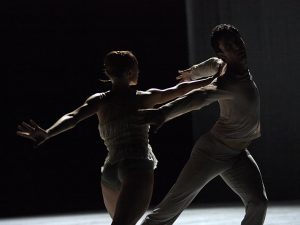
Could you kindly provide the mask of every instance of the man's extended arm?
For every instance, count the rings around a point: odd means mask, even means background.
[[[226,64],[221,59],[214,57],[212,57],[198,64],[196,64],[187,69],[178,71],[180,75],[176,77],[177,80],[184,81],[188,81],[193,80],[202,79],[205,77],[210,77],[216,75],[216,74],[221,75],[225,72],[226,68]]]
[[[218,89],[214,86],[209,86],[207,87],[195,90],[184,96],[170,102],[158,108],[159,113],[161,113],[164,117],[164,121],[166,122],[184,114],[192,111],[200,109],[216,101],[223,99],[231,99],[234,97],[233,96],[230,92]]]

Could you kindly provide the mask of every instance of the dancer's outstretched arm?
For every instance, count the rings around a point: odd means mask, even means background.
[[[95,94],[87,99],[84,104],[79,107],[73,111],[64,115],[53,124],[50,128],[46,129],[41,128],[38,124],[31,120],[27,123],[23,122],[18,126],[17,135],[33,140],[38,146],[50,138],[74,127],[81,121],[95,114],[100,106],[100,100],[101,102],[100,94]]]
[[[212,57],[198,64],[196,64],[187,69],[182,70],[178,70],[179,74],[176,78],[176,79],[181,81],[179,82],[201,79],[212,76],[216,74],[223,75],[226,69],[226,63],[222,60],[216,57]]]
[[[153,88],[146,91],[145,95],[143,95],[143,107],[146,108],[150,108],[156,105],[163,104],[184,95],[193,90],[209,85],[214,79],[214,77],[210,77],[205,79],[193,81],[189,81],[180,83],[175,86],[169,88],[163,89],[157,89]]]
[[[177,99],[160,107],[159,108],[159,109],[163,114],[165,118],[165,122],[166,122],[182,115],[190,112],[196,110],[198,110],[212,103],[222,99],[232,99],[233,97],[232,93],[230,92],[218,89],[213,85],[209,85],[211,86],[204,87],[193,91],[184,96]]]
[[[166,122],[182,115],[190,112],[196,110],[198,110],[214,102],[223,99],[232,99],[233,97],[232,93],[230,92],[218,89],[214,85],[210,85],[203,88],[198,89],[191,92],[184,96],[165,104],[160,107],[156,109],[147,109],[139,111],[139,116],[138,123],[143,124],[152,124],[155,131],[156,131]]]

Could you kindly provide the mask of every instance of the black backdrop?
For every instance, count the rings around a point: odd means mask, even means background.
[[[4,40],[3,51],[5,57],[1,64],[4,70],[2,120],[3,127],[1,146],[1,175],[0,210],[1,216],[16,216],[38,214],[102,210],[104,206],[100,190],[100,169],[106,154],[106,150],[98,135],[96,118],[91,118],[85,121],[72,130],[50,140],[37,149],[33,149],[30,141],[15,136],[16,126],[23,120],[34,119],[43,127],[48,127],[61,115],[72,110],[83,102],[91,94],[109,89],[109,84],[100,83],[97,78],[104,78],[102,71],[102,59],[109,50],[132,50],[139,59],[141,74],[139,88],[143,90],[152,87],[162,88],[176,84],[175,78],[178,69],[186,68],[191,64],[211,56],[212,53],[207,43],[209,30],[220,21],[236,23],[250,44],[249,59],[255,73],[263,74],[258,77],[257,82],[260,88],[263,102],[262,122],[264,126],[264,136],[253,145],[253,153],[261,167],[271,200],[290,200],[299,199],[299,139],[297,135],[299,105],[297,83],[299,47],[299,27],[293,18],[294,24],[288,26],[288,39],[282,30],[287,26],[282,20],[285,16],[296,15],[298,4],[296,0],[288,3],[281,1],[271,1],[274,8],[281,13],[280,2],[289,7],[276,19],[263,20],[263,26],[259,26],[259,31],[270,36],[257,36],[253,18],[237,17],[231,7],[235,6],[246,12],[247,7],[232,1],[212,1],[206,4],[195,5],[195,1],[148,1],[144,0],[116,1],[12,1],[4,5],[4,18],[1,22]],[[155,173],[155,186],[151,205],[157,204],[170,188],[188,157],[194,138],[209,128],[218,111],[215,104],[200,113],[181,116],[163,127],[157,135],[151,134],[150,140],[159,161],[158,168]],[[217,178],[205,188],[196,199],[195,203],[238,201],[238,198]],[[265,6],[261,5],[258,9],[250,8],[260,16]],[[285,55],[285,61],[278,52],[278,47]],[[195,28],[202,31],[201,35],[194,33]],[[197,18],[197,8],[200,12],[200,24]],[[267,66],[263,66],[266,56],[268,61]],[[248,6],[259,1],[249,1]],[[281,31],[277,32],[278,23]],[[283,68],[280,62],[285,63]]]

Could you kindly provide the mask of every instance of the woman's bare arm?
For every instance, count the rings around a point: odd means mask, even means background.
[[[42,128],[32,120],[27,123],[23,122],[18,126],[17,135],[30,139],[34,141],[39,145],[41,144],[50,138],[75,127],[79,122],[97,113],[98,109],[99,110],[101,98],[100,97],[101,94],[95,94],[87,99],[84,104],[79,107],[73,111],[64,115],[60,118],[51,126],[47,129]]]
[[[209,85],[215,78],[216,77],[210,77],[200,80],[192,81],[188,81],[180,83],[175,86],[169,88],[163,89],[149,89],[143,99],[143,105],[147,107],[152,107],[156,105],[163,104],[170,101],[175,99],[176,98],[184,95],[188,93],[193,90]]]

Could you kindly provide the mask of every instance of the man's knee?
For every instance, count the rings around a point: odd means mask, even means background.
[[[268,206],[268,199],[267,198],[263,198],[261,199],[257,202],[256,203],[256,207],[260,208],[262,210],[266,210]]]
[[[251,210],[260,211],[266,211],[266,210],[268,206],[268,200],[266,196],[264,195],[260,196],[262,197],[257,198],[257,197],[250,200],[247,205],[247,208],[250,207],[253,209]]]

